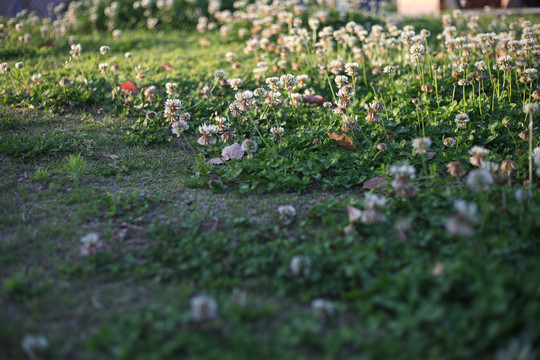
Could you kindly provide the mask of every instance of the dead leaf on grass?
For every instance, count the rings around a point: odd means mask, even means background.
[[[164,63],[161,65],[161,69],[165,71],[171,71],[175,70],[175,68],[169,64],[168,63]]]
[[[330,133],[328,133],[329,138],[337,141],[339,146],[345,148],[346,150],[353,151],[356,149],[355,145],[354,145],[352,137],[349,136],[344,134]]]
[[[382,189],[386,188],[387,184],[385,179],[381,177],[376,177],[365,181],[363,184],[362,188],[367,190]]]
[[[320,95],[305,95],[307,96],[303,96],[303,102],[306,103],[311,104],[315,104],[321,106],[324,104],[324,98]]]

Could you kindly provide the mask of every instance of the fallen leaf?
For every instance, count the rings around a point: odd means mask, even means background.
[[[161,65],[161,69],[165,71],[171,71],[175,70],[175,68],[169,64],[168,63],[164,63]]]
[[[321,107],[324,103],[324,98],[320,95],[305,95],[307,96],[303,96],[303,101],[304,103],[320,105]]]
[[[383,189],[387,187],[386,181],[384,178],[380,177],[375,177],[364,182],[362,188],[365,189],[369,190],[378,189]]]
[[[328,133],[329,138],[337,141],[339,146],[351,151],[355,150],[356,148],[354,144],[353,145],[353,140],[350,136],[343,134],[332,133]]]
[[[211,158],[213,159],[209,159],[208,163],[212,164],[213,165],[219,165],[224,164],[227,162],[225,161],[221,158]]]
[[[232,159],[242,160],[243,156],[244,156],[244,152],[241,147],[242,146],[237,143],[233,143],[235,144],[226,147],[222,149],[221,155],[224,160],[228,161]]]
[[[206,47],[211,45],[210,41],[204,38],[201,38],[199,41],[199,45],[203,47]]]
[[[138,89],[136,85],[133,82],[127,81],[120,86],[121,90],[128,91],[126,92],[131,92],[132,94],[136,94],[138,93]]]
[[[345,235],[346,235],[352,232],[354,228],[354,225],[352,224],[350,224],[345,227],[344,226],[344,231]]]
[[[437,153],[435,152],[428,152],[428,160],[432,160],[435,156]]]
[[[352,224],[353,223],[361,217],[362,213],[360,210],[352,206],[347,205],[348,218],[350,223]]]

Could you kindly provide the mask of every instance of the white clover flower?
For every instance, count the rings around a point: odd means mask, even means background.
[[[38,74],[33,74],[31,78],[32,81],[36,83],[40,83],[42,79],[42,77],[41,73],[36,73]]]
[[[242,86],[243,82],[240,78],[234,78],[236,79],[232,79],[228,80],[228,83],[231,88],[236,91],[240,87]]]
[[[101,46],[99,51],[100,51],[101,54],[104,55],[109,51],[110,51],[110,47],[106,46]]]
[[[15,64],[15,68],[20,69],[22,69],[24,67],[24,63],[22,62],[18,62]]]
[[[189,124],[187,121],[183,120],[178,120],[174,122],[173,122],[171,126],[172,133],[176,135],[178,137],[182,134],[189,129]]]
[[[126,52],[124,55],[126,59],[131,58],[133,57],[133,53],[129,52]]]
[[[209,296],[203,295],[199,295],[191,298],[190,303],[191,309],[191,313],[194,320],[199,322],[207,320],[211,320],[217,317],[218,313],[218,308],[217,301],[213,298]]]
[[[393,65],[388,65],[390,66],[385,66],[383,70],[383,73],[387,74],[394,73],[396,71],[396,67]]]
[[[493,178],[489,171],[481,169],[476,169],[469,172],[467,179],[467,184],[472,190],[477,191],[486,191],[493,182]]]
[[[297,82],[295,77],[291,74],[285,74],[280,77],[280,85],[284,90],[289,91],[293,90],[296,86]]]
[[[454,120],[458,126],[460,128],[464,128],[469,121],[470,123],[470,119],[468,115],[466,114],[457,114]]]
[[[246,153],[248,158],[252,158],[254,153],[256,153],[258,148],[258,145],[254,140],[250,139],[245,139],[241,144],[241,149]]]
[[[323,103],[323,107],[326,108],[330,108],[334,105],[332,104],[334,103],[327,101]]]
[[[484,61],[483,60],[475,62],[475,66],[478,71],[485,71],[486,67],[486,65]]]
[[[413,55],[422,55],[425,53],[425,49],[424,45],[420,44],[413,44],[410,49],[410,53]]]
[[[284,132],[285,131],[283,127],[271,127],[270,132],[272,136],[272,140],[275,142],[279,142],[283,136]]]
[[[106,72],[109,68],[109,64],[107,63],[100,63],[98,67],[99,69],[102,73]]]
[[[292,273],[297,276],[307,276],[310,274],[312,265],[312,261],[310,257],[303,255],[296,255],[291,259],[289,264],[289,268]]]
[[[80,242],[81,242],[80,252],[82,256],[86,256],[96,254],[102,246],[103,245],[97,233],[90,233],[81,238]]]
[[[287,224],[292,222],[294,219],[296,215],[296,209],[291,205],[280,205],[277,210],[280,216],[280,219],[282,222]]]
[[[257,97],[262,97],[266,95],[266,91],[265,89],[261,87],[262,88],[258,88],[253,91],[254,96]]]
[[[462,216],[470,221],[474,222],[478,220],[478,207],[476,203],[472,202],[467,202],[464,200],[459,199],[454,201],[454,206],[458,214]]]
[[[420,138],[415,138],[412,142],[412,146],[415,150],[416,155],[417,154],[425,154],[429,148],[431,146],[432,142],[429,137],[422,137]]]
[[[5,62],[0,64],[0,74],[4,74],[10,71],[11,69],[11,68],[8,63]]]
[[[265,82],[272,91],[278,91],[279,89],[280,83],[280,79],[277,77],[270,77],[265,80]]]
[[[35,359],[37,355],[35,354],[46,350],[49,346],[49,343],[46,337],[41,335],[26,334],[21,342],[21,346],[23,350],[27,355],[31,359]]]
[[[204,124],[198,127],[199,133],[203,135],[199,138],[197,142],[201,145],[206,146],[212,145],[216,143],[216,139],[212,136],[219,131],[218,130],[217,126],[213,125],[208,125]]]
[[[451,137],[447,137],[443,139],[443,144],[448,147],[455,147],[457,143],[457,140],[455,138]]]
[[[348,77],[344,75],[337,75],[335,79],[335,83],[337,84],[338,88],[341,88],[347,84],[348,84]]]
[[[173,95],[176,93],[178,86],[178,84],[176,83],[166,83],[166,86],[165,84],[167,94],[172,96]]]
[[[123,31],[119,29],[116,29],[112,31],[112,36],[114,39],[118,39],[123,35]]]
[[[322,319],[327,318],[332,316],[334,312],[334,306],[332,302],[324,299],[318,298],[319,299],[314,299],[311,303],[311,308],[313,312],[313,313],[317,318]]]
[[[529,69],[525,69],[523,72],[524,75],[531,79],[536,79],[538,74],[538,73],[537,69],[533,68],[527,68]]]
[[[179,114],[180,110],[184,107],[182,103],[179,99],[167,99],[165,103],[164,116],[170,121],[171,121]]]
[[[225,57],[228,62],[234,62],[237,56],[237,54],[232,52],[229,52],[225,54]]]
[[[373,224],[382,223],[386,221],[386,217],[378,211],[386,205],[386,198],[383,196],[379,196],[370,192],[365,195],[365,204],[366,210],[362,212],[361,217],[362,223],[367,224]]]
[[[352,77],[358,74],[356,70],[359,66],[360,65],[356,62],[352,62],[350,63],[346,63],[345,66],[345,71],[347,74],[347,75]]]
[[[533,114],[539,111],[539,105],[536,103],[526,103],[523,108],[523,112],[527,114]]]
[[[79,57],[81,55],[82,47],[80,44],[72,44],[70,54],[74,57]]]
[[[215,71],[214,72],[214,78],[216,81],[219,80],[225,79],[226,74],[225,71],[221,70],[217,70]]]

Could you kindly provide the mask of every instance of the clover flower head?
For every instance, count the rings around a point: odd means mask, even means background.
[[[469,172],[467,179],[467,185],[473,190],[478,192],[487,190],[494,180],[490,172],[486,170],[482,169],[476,169]]]
[[[289,268],[292,273],[297,276],[307,276],[311,273],[312,262],[311,258],[305,255],[296,255],[291,259],[289,264]]]
[[[239,78],[234,78],[236,79],[232,79],[228,80],[228,83],[231,88],[236,91],[237,90],[241,87],[243,83],[241,79]]]
[[[297,83],[295,76],[291,74],[285,74],[280,77],[280,85],[284,90],[289,91],[293,90],[296,87]]]
[[[177,137],[178,137],[182,134],[189,129],[189,124],[187,121],[183,120],[177,120],[172,123],[171,128],[173,134],[177,135]]]
[[[527,114],[533,114],[539,111],[539,105],[536,103],[526,103],[523,108],[523,112]]]
[[[103,245],[97,233],[90,233],[82,237],[80,241],[81,243],[80,251],[81,255],[86,256],[96,254],[102,246]]]
[[[279,142],[283,136],[284,132],[285,131],[283,127],[271,127],[270,132],[272,136],[272,140],[275,142]]]
[[[284,223],[286,224],[291,223],[294,219],[296,215],[296,209],[291,205],[280,205],[277,210],[280,216],[280,220]]]
[[[313,313],[317,318],[322,319],[327,318],[333,315],[334,311],[334,306],[332,302],[328,300],[317,298],[318,299],[314,299],[311,303],[311,308]]]
[[[219,80],[225,79],[226,74],[225,71],[221,70],[217,70],[215,71],[214,72],[214,78],[216,81]]]
[[[101,46],[99,51],[100,51],[101,54],[104,55],[109,51],[110,51],[110,47],[106,46]]]
[[[247,153],[247,157],[250,158],[252,158],[254,153],[256,153],[258,148],[258,143],[251,139],[245,139],[241,144],[241,149],[245,152]]]
[[[454,120],[459,128],[463,128],[467,125],[466,124],[470,122],[470,118],[469,118],[468,114],[457,114]]]
[[[415,138],[412,142],[412,146],[414,149],[416,154],[425,154],[431,145],[432,143],[431,139],[428,137],[421,137],[419,138]]]
[[[11,68],[7,62],[5,62],[0,64],[0,74],[4,74],[8,73],[11,69]]]
[[[337,84],[338,88],[341,88],[347,84],[348,84],[348,77],[344,75],[337,75],[335,79],[335,83]]]
[[[217,317],[218,313],[218,308],[217,301],[213,298],[209,296],[203,295],[199,295],[191,298],[190,303],[192,316],[195,321],[200,322],[207,320],[211,320]]]
[[[99,69],[102,73],[106,72],[109,68],[109,64],[107,63],[100,63],[98,67]]]

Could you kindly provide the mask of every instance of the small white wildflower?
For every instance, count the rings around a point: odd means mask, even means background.
[[[103,245],[97,233],[90,233],[82,237],[80,241],[81,243],[80,251],[81,255],[86,256],[96,254],[102,246]]]
[[[412,146],[415,150],[416,155],[417,154],[425,154],[429,148],[431,146],[432,142],[429,137],[422,137],[420,138],[415,138],[412,142]]]
[[[218,308],[217,301],[213,298],[209,296],[203,295],[199,295],[191,298],[190,303],[191,309],[191,313],[194,320],[199,322],[216,318],[218,314]]]
[[[324,319],[332,316],[334,312],[334,306],[332,302],[324,299],[318,298],[319,299],[314,299],[311,303],[311,308],[315,316],[320,319]]]
[[[280,216],[280,220],[284,223],[286,224],[291,223],[294,219],[296,215],[296,209],[291,205],[281,205],[283,206],[279,206],[277,210]]]
[[[102,63],[98,65],[99,70],[103,73],[106,72],[109,68],[109,64],[107,63]]]
[[[242,150],[246,153],[248,158],[252,158],[254,153],[256,153],[258,148],[258,145],[254,140],[250,139],[245,139],[241,144],[241,146]]]
[[[129,52],[127,52],[124,54],[125,58],[131,58],[133,57],[133,53]]]
[[[291,259],[289,264],[289,268],[292,273],[297,276],[307,276],[309,275],[311,271],[312,261],[310,257],[303,255],[296,255]]]
[[[214,78],[216,81],[219,80],[225,79],[226,74],[225,71],[221,70],[216,70],[214,73]]]
[[[493,178],[489,171],[481,169],[476,169],[469,172],[467,179],[467,183],[470,188],[475,191],[486,191],[493,182]]]
[[[46,337],[41,335],[26,334],[21,342],[21,346],[23,350],[27,355],[31,359],[35,359],[38,353],[42,352],[48,349],[49,343]]]
[[[106,46],[101,46],[99,51],[100,51],[101,54],[104,55],[109,51],[110,51],[110,47]]]

